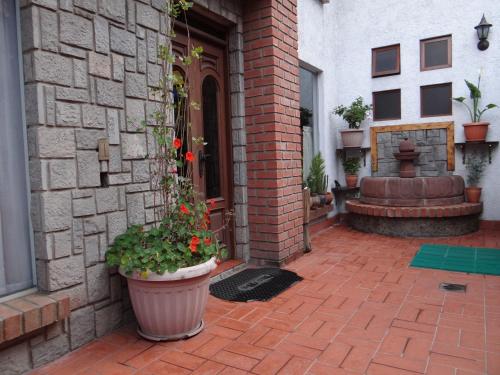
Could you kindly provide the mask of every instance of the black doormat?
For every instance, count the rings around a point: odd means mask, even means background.
[[[213,296],[226,300],[240,302],[255,301],[266,301],[279,294],[297,282],[304,279],[293,272],[276,268],[258,268],[256,269],[247,269],[225,279],[217,282],[210,286],[210,291]]]

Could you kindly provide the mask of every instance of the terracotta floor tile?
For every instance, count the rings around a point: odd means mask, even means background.
[[[222,350],[213,357],[213,360],[220,363],[243,370],[248,371],[252,369],[255,365],[259,363],[259,361],[253,358],[243,355]]]
[[[192,374],[201,375],[211,375],[220,374],[226,367],[226,366],[220,363],[215,362],[211,361],[207,361],[197,369],[196,370],[192,372]]]
[[[306,373],[308,368],[311,366],[312,362],[313,361],[297,357],[293,357],[293,358],[289,360],[285,366],[280,370],[278,374],[287,375],[301,375]]]
[[[289,354],[278,351],[274,351],[266,357],[256,366],[252,369],[252,373],[263,375],[274,375],[289,361],[291,357]]]
[[[308,359],[312,360],[318,357],[322,352],[319,350],[314,349],[292,343],[285,340],[285,341],[279,344],[276,348],[278,351],[287,353],[292,356],[296,356],[301,358]]]
[[[407,371],[403,369],[399,368],[392,367],[375,363],[371,363],[368,368],[366,372],[367,375],[416,375],[416,373],[411,371]]]
[[[271,329],[257,341],[256,340],[255,345],[261,347],[271,349],[275,348],[279,343],[281,343],[288,334],[289,333],[276,329]]]
[[[259,360],[263,359],[268,353],[269,355],[270,350],[262,348],[252,345],[244,343],[238,342],[233,342],[224,348],[224,350],[230,352],[243,355]]]
[[[138,372],[137,371],[137,375],[182,375],[189,374],[192,372],[185,368],[179,367],[172,364],[157,360],[143,369]]]
[[[173,351],[168,352],[161,357],[160,360],[171,364],[191,370],[194,370],[201,366],[205,361],[205,359],[197,356],[179,351]]]
[[[439,270],[414,268],[407,266],[422,243],[442,243],[481,246],[488,242],[500,247],[500,232],[483,230],[475,234],[454,238],[416,239],[393,238],[357,232],[342,226],[336,226],[313,237],[313,251],[287,265],[306,279],[267,302],[234,303],[209,296],[205,318],[207,329],[193,338],[173,343],[152,343],[139,338],[133,324],[123,327],[34,372],[33,375],[94,375],[117,374],[124,375],[227,374],[298,374],[359,375],[363,374],[390,375],[428,374],[459,375],[500,374],[500,277],[469,274]],[[442,281],[468,284],[468,293],[443,292],[437,288]]]

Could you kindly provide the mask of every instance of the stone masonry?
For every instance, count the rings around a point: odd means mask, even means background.
[[[399,161],[395,159],[393,153],[399,152],[399,143],[407,137],[416,147],[416,151],[421,153],[415,163],[417,176],[425,177],[450,175],[452,173],[447,170],[447,129],[434,129],[430,130],[417,130],[398,132],[377,133],[378,163],[378,171],[372,174],[378,177],[399,176]]]
[[[161,70],[156,53],[158,44],[165,40],[165,22],[161,16],[164,0],[21,0],[21,25],[25,88],[25,99],[31,191],[31,211],[36,261],[37,287],[42,292],[70,297],[70,316],[50,329],[35,332],[28,337],[21,337],[11,344],[4,342],[0,348],[0,374],[16,374],[46,363],[99,337],[133,317],[124,281],[116,272],[108,270],[104,262],[106,250],[116,237],[133,224],[149,225],[154,222],[154,201],[150,177],[151,167],[146,156],[154,151],[153,126],[149,116],[156,108],[150,89],[158,80]],[[199,0],[198,4],[226,19],[233,25],[229,31],[229,52],[232,140],[233,146],[236,258],[249,258],[249,239],[247,211],[246,137],[244,113],[243,50],[242,12],[239,1],[213,0]],[[109,160],[100,161],[98,157],[98,140],[103,138],[109,141]]]

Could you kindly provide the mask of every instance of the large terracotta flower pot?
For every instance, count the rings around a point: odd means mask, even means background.
[[[192,267],[182,268],[173,273],[165,272],[162,276],[152,272],[145,278],[135,272],[131,275],[125,275],[120,268],[120,273],[127,278],[129,292],[133,309],[139,325],[138,332],[141,336],[147,339],[157,341],[184,339],[195,335],[201,331],[204,325],[202,320],[209,292],[210,272],[216,268],[215,257],[206,262]]]
[[[481,194],[482,190],[482,188],[478,187],[468,187],[466,188],[465,189],[465,193],[467,202],[472,203],[479,203],[480,201]]]
[[[342,143],[344,148],[359,148],[362,146],[363,140],[363,130],[361,129],[345,129],[340,131],[341,135]]]
[[[465,136],[466,141],[471,142],[484,142],[486,139],[489,123],[487,122],[474,122],[468,123],[463,124]]]
[[[348,188],[354,188],[357,186],[358,176],[356,175],[346,175],[346,184]]]

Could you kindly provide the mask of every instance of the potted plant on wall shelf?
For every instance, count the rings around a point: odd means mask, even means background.
[[[468,185],[465,189],[466,198],[467,202],[472,203],[479,203],[481,195],[482,188],[477,186],[485,169],[486,163],[483,157],[476,152],[475,152],[468,156],[466,162],[467,176],[467,185]]]
[[[346,180],[346,184],[348,188],[354,188],[357,186],[357,182],[358,178],[357,174],[360,168],[360,159],[356,157],[352,157],[350,158],[346,158],[343,162],[343,166],[345,173]]]
[[[210,212],[215,206],[215,201],[208,203],[196,192],[192,179],[194,155],[191,149],[191,142],[184,141],[191,138],[189,125],[185,120],[190,109],[197,110],[198,105],[189,101],[188,77],[172,71],[172,65],[176,60],[187,69],[193,60],[200,58],[202,51],[200,47],[190,46],[187,56],[176,57],[172,51],[169,37],[165,45],[159,46],[158,57],[162,60],[163,75],[154,94],[159,99],[159,109],[151,117],[156,145],[155,155],[149,155],[153,165],[152,186],[155,193],[155,223],[147,227],[136,225],[131,227],[123,234],[117,237],[106,255],[107,264],[112,267],[118,266],[120,274],[127,278],[130,297],[139,326],[139,335],[152,340],[170,340],[190,337],[200,332],[203,327],[202,319],[209,292],[210,273],[225,254],[225,248],[218,242],[215,232],[209,229]],[[166,24],[172,31],[174,19],[191,8],[191,3],[183,0],[168,0],[167,5]],[[203,143],[203,139],[193,139],[194,143]]]
[[[495,104],[491,103],[482,109],[479,108],[479,103],[482,95],[480,90],[481,76],[481,70],[479,74],[477,86],[466,80],[465,81],[470,93],[470,98],[472,102],[472,108],[465,103],[466,97],[460,97],[452,98],[456,101],[463,104],[467,109],[471,118],[471,122],[463,124],[466,142],[485,142],[488,130],[489,122],[480,121],[483,113],[498,106]]]
[[[349,128],[340,130],[342,142],[344,148],[358,148],[362,146],[363,138],[363,131],[360,127],[362,122],[367,118],[372,108],[371,105],[364,104],[362,97],[357,97],[349,107],[342,105],[337,106],[334,110],[335,114],[343,118],[348,124]]]
[[[312,158],[309,174],[306,180],[306,185],[309,189],[311,194],[311,207],[316,207],[325,205],[330,204],[333,200],[333,195],[331,192],[327,192],[328,186],[328,177],[325,173],[325,169],[324,160],[320,152]]]

